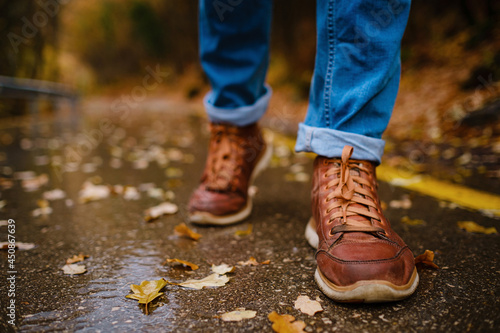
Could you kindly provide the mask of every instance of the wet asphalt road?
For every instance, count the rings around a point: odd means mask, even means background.
[[[14,219],[16,242],[34,243],[35,247],[29,250],[15,250],[15,297],[8,297],[8,251],[1,251],[0,331],[38,332],[43,331],[117,332],[134,331],[216,332],[272,331],[267,315],[273,311],[289,314],[306,323],[307,332],[497,332],[500,328],[500,235],[471,234],[459,229],[456,221],[474,221],[486,227],[499,226],[499,220],[471,211],[443,207],[438,201],[383,183],[379,184],[381,198],[386,204],[408,194],[412,208],[388,208],[386,213],[394,228],[418,256],[428,248],[436,253],[435,262],[441,269],[420,268],[420,286],[413,296],[402,302],[373,305],[348,305],[333,303],[319,291],[312,278],[315,268],[314,253],[302,235],[310,213],[309,199],[311,160],[305,156],[292,154],[284,144],[276,143],[273,165],[262,174],[255,184],[258,188],[251,217],[242,223],[227,227],[211,227],[189,226],[203,236],[200,240],[194,241],[174,235],[174,227],[186,220],[186,203],[203,167],[208,136],[204,120],[194,115],[164,112],[146,112],[121,119],[115,115],[88,112],[71,125],[63,118],[46,117],[36,123],[28,118],[2,120],[0,131],[1,201],[6,205],[0,211],[0,220]],[[162,296],[153,302],[148,316],[135,300],[125,298],[130,292],[130,285],[162,278],[175,282],[210,275],[210,265],[223,263],[237,266],[226,286],[195,290],[167,284]],[[134,186],[139,189],[140,198],[128,201],[120,194],[84,204],[79,202],[79,191],[87,179],[102,184]],[[153,186],[168,190],[171,201],[179,206],[179,213],[164,216],[151,223],[144,222],[143,211],[162,202],[148,195],[145,189]],[[67,197],[50,202],[51,214],[38,217],[31,216],[44,192],[56,188],[62,189]],[[88,271],[81,275],[65,275],[61,269],[67,259],[79,252],[90,256],[83,263]],[[294,308],[294,302],[300,294],[319,300],[325,311],[309,316]],[[224,322],[219,316],[238,307],[257,311],[256,317],[238,322]],[[48,174],[48,183],[28,191],[19,171],[34,171],[37,175]],[[198,264],[200,269],[192,271],[162,264],[166,258],[178,258]],[[241,266],[236,263],[252,256],[259,261],[270,260],[270,265]],[[7,305],[15,298],[15,325],[8,324]],[[422,220],[419,224],[411,225],[400,222],[403,216]],[[8,228],[0,225],[0,241],[7,240]],[[251,234],[238,236],[236,232],[247,230],[250,224],[253,228]]]

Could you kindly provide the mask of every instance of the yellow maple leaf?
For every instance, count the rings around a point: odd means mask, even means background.
[[[186,224],[184,223],[178,224],[180,225],[175,226],[174,231],[177,236],[183,236],[191,239],[196,241],[197,240],[202,237],[202,235],[195,232],[188,228]]]
[[[295,317],[287,314],[280,315],[274,311],[268,315],[268,319],[273,323],[272,328],[275,332],[282,333],[303,333],[306,326],[305,322],[299,320],[295,321]]]
[[[155,299],[164,294],[159,292],[167,284],[167,280],[163,279],[158,280],[148,281],[142,281],[140,285],[135,285],[133,284],[130,286],[133,293],[125,297],[137,300],[141,304],[145,304],[145,311],[148,315],[148,304]]]
[[[162,264],[162,265],[166,265],[168,263],[177,263],[188,267],[193,271],[198,269],[199,267],[199,266],[195,264],[184,260],[176,259],[171,259],[167,258]]]
[[[433,262],[434,258],[434,252],[429,250],[426,250],[424,254],[418,255],[420,256],[415,257],[415,264],[421,264],[437,269],[439,269],[439,267]]]
[[[458,227],[468,232],[476,233],[491,234],[497,234],[498,232],[495,227],[486,228],[472,221],[459,221],[461,222],[457,222]]]

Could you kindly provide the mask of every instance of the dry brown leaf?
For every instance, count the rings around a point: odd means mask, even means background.
[[[287,314],[280,315],[274,311],[268,315],[268,319],[273,323],[272,328],[275,332],[282,333],[303,333],[306,326],[305,322],[299,320],[295,321],[295,317]]]
[[[238,236],[246,236],[251,234],[253,229],[253,225],[251,224],[249,224],[248,228],[245,230],[239,230],[235,232],[235,235]]]
[[[144,212],[144,219],[147,223],[148,222],[152,221],[162,216],[163,215],[171,214],[175,214],[178,210],[178,206],[172,203],[168,202],[163,203],[153,207],[151,207]]]
[[[185,223],[181,223],[174,228],[174,231],[176,235],[182,237],[186,237],[196,241],[197,240],[202,237],[202,235],[195,232],[188,228],[186,224]]]
[[[221,275],[214,273],[200,280],[192,279],[187,280],[184,282],[176,284],[183,287],[196,289],[200,290],[205,287],[217,287],[224,286],[228,281],[229,283],[229,278],[225,275]]]
[[[294,307],[304,313],[309,315],[314,317],[315,313],[323,311],[322,307],[318,301],[311,300],[308,296],[298,296],[298,297],[294,304]]]
[[[249,310],[245,310],[244,308],[222,314],[220,317],[223,321],[240,321],[244,319],[250,319],[255,317],[257,313],[256,311]]]
[[[420,256],[415,257],[415,264],[420,264],[425,265],[431,267],[435,269],[439,269],[439,267],[433,262],[434,258],[434,252],[429,250],[426,250],[424,254],[418,255]]]
[[[457,222],[458,227],[468,232],[474,233],[491,234],[497,234],[498,232],[495,227],[486,228],[472,221],[459,221],[461,222]]]
[[[72,264],[83,261],[87,258],[89,257],[89,255],[85,255],[82,253],[81,253],[77,255],[74,255],[66,260],[66,264]]]
[[[213,272],[222,275],[233,272],[235,269],[235,267],[234,266],[230,266],[226,264],[223,264],[219,265],[212,265],[211,269],[212,271]]]
[[[249,260],[245,261],[241,261],[237,262],[239,265],[244,266],[253,266],[264,265],[268,265],[270,264],[270,260],[266,260],[262,262],[258,262],[255,257],[250,257]]]
[[[167,258],[162,264],[163,265],[165,265],[169,263],[177,263],[190,268],[193,271],[198,269],[199,267],[199,266],[193,263],[186,261],[178,259],[171,259]]]
[[[71,275],[77,275],[85,273],[87,271],[85,265],[69,264],[62,266],[62,269],[64,273],[64,274]]]

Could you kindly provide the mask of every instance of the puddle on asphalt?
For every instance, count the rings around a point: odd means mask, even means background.
[[[61,304],[61,308],[55,311],[42,312],[26,316],[22,322],[20,330],[27,332],[36,332],[50,330],[66,329],[70,327],[74,330],[98,332],[119,331],[128,331],[139,325],[144,328],[150,327],[169,327],[169,321],[175,318],[176,310],[180,307],[177,303],[175,293],[166,293],[156,301],[150,309],[150,314],[146,316],[136,301],[125,298],[130,292],[130,284],[138,284],[144,280],[156,280],[162,277],[157,271],[162,258],[153,241],[142,241],[140,242],[128,242],[129,244],[120,248],[121,255],[115,258],[116,252],[101,254],[101,258],[96,258],[89,267],[89,272],[93,277],[90,281],[83,283],[75,283],[70,292],[74,293],[74,301],[70,301],[69,304]],[[98,264],[100,259],[106,264]]]

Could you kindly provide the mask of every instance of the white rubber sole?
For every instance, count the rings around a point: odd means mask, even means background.
[[[409,282],[405,285],[401,286],[395,285],[387,281],[381,280],[366,280],[359,281],[352,285],[348,286],[338,286],[329,281],[317,268],[315,274],[315,280],[319,288],[326,296],[335,301],[340,302],[365,303],[378,303],[402,300],[408,297],[415,292],[419,282],[419,276],[415,267]],[[315,220],[311,217],[306,227],[305,236],[308,242],[313,248],[318,249],[319,237],[317,236]]]
[[[243,209],[233,214],[221,216],[214,215],[207,212],[192,212],[188,217],[190,222],[202,225],[230,225],[242,221],[250,215],[253,207],[253,193],[250,193],[250,188],[258,175],[269,165],[272,157],[272,145],[267,143],[266,150],[252,172],[249,183],[249,190],[247,203]]]
[[[315,222],[313,217],[311,217],[306,227],[305,233],[305,237],[311,247],[317,249],[319,244],[319,238],[316,231],[316,227]]]
[[[415,267],[410,280],[406,285],[401,286],[395,285],[387,281],[381,280],[377,280],[359,281],[352,285],[344,287],[342,286],[337,286],[325,278],[317,268],[315,274],[315,280],[319,288],[326,296],[335,301],[340,302],[365,303],[378,303],[396,301],[404,299],[408,297],[415,292],[419,282],[419,276]]]

